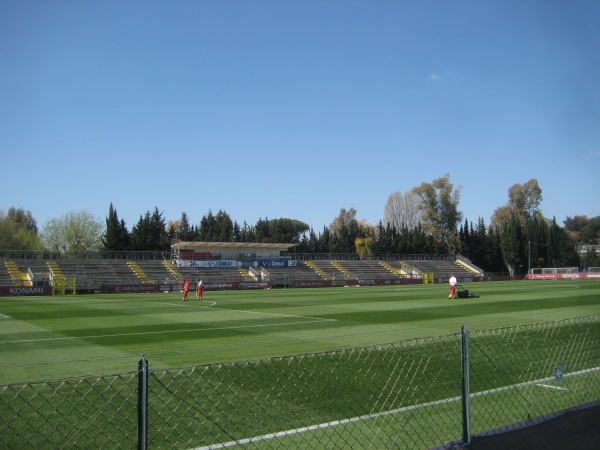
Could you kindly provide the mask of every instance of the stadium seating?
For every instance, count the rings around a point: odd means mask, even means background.
[[[126,260],[103,260],[99,259],[89,260],[70,260],[66,259],[57,261],[66,278],[76,278],[78,290],[87,289],[100,289],[103,285],[126,284],[140,284],[139,279],[129,267]]]
[[[346,269],[349,273],[353,274],[353,278],[370,279],[398,278],[399,274],[390,271],[378,261],[374,260],[370,260],[358,261],[354,260],[352,261],[340,261],[339,265]]]
[[[474,273],[461,266],[453,261],[443,260],[411,260],[407,262],[421,273],[433,273],[435,278],[448,278],[453,274],[459,279],[476,276]]]
[[[0,285],[7,286],[29,286],[36,282],[35,274],[36,275],[40,274],[40,280],[42,274],[46,275],[42,278],[47,278],[49,270],[44,260],[25,259],[23,260],[6,260],[2,266],[2,271],[0,274]],[[32,280],[29,275],[30,271],[34,275],[34,279]]]
[[[180,281],[181,278],[181,274],[177,268],[176,272],[170,270],[165,266],[164,261],[149,260],[141,261],[137,261],[138,266],[143,272],[147,280],[151,280],[154,283],[172,283]]]
[[[247,281],[245,277],[241,277],[235,267],[213,267],[209,268],[191,267],[179,267],[179,270],[183,278],[196,282],[194,281],[201,279],[205,282],[224,282],[243,281]]]
[[[13,286],[14,284],[8,271],[7,267],[5,263],[1,264],[0,265],[0,286]]]
[[[334,261],[326,260],[315,260],[310,262],[319,270],[315,271],[322,277],[324,277],[327,279],[335,279],[339,280],[341,279],[352,278],[352,274],[346,273],[338,267],[333,264]]]
[[[256,277],[249,273],[248,267],[177,267],[169,261],[157,260],[144,260],[130,261],[123,259],[69,259],[47,260],[24,259],[7,262],[20,273],[26,273],[30,270],[34,273],[50,273],[48,263],[58,264],[59,269],[67,279],[76,278],[77,292],[98,290],[105,286],[124,284],[169,284],[181,282],[185,278],[193,282],[201,278],[206,282],[223,282],[256,281]],[[436,280],[447,279],[453,273],[460,279],[478,276],[453,260],[422,259],[405,260],[323,260],[297,261],[296,266],[278,267],[270,267],[256,270],[264,273],[270,281],[276,284],[287,283],[299,280],[385,279],[404,278],[421,278],[424,273],[433,273]],[[0,286],[16,286],[15,277],[9,274],[6,262],[0,266]],[[210,252],[188,252],[195,255],[202,253],[206,259],[215,256]]]
[[[270,267],[257,270],[259,272],[263,271],[264,273],[268,274],[269,280],[274,281],[280,279],[294,280],[299,279],[305,280],[322,279],[312,268],[301,262],[298,262],[297,266],[277,267]]]

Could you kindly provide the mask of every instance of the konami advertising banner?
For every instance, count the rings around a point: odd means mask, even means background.
[[[29,296],[48,295],[52,295],[52,286],[41,286],[37,287],[21,286],[17,287],[3,286],[0,289],[0,296]]]

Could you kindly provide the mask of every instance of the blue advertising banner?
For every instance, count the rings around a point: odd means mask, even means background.
[[[293,267],[297,267],[297,261],[295,260],[261,260],[263,261],[258,261],[257,264],[259,267],[263,267],[267,268],[271,267],[274,268]]]

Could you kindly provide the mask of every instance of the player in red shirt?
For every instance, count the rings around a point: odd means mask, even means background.
[[[185,279],[183,287],[183,301],[188,301],[189,282],[187,279]]]

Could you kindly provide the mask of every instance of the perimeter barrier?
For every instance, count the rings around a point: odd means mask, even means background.
[[[562,412],[600,403],[600,314],[581,318],[489,330],[469,331],[465,325],[455,334],[379,345],[256,360],[203,365],[177,369],[152,369],[143,355],[136,371],[113,375],[0,386],[0,447],[10,449],[117,448],[162,449],[265,449],[450,448],[469,447],[474,436],[507,431],[548,420]]]

